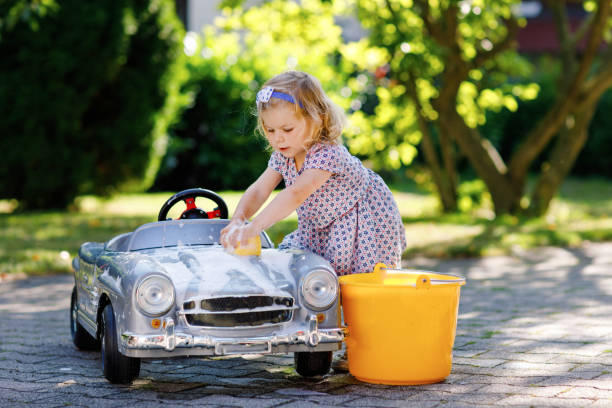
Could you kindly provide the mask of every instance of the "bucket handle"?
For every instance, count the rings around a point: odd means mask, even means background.
[[[463,276],[435,272],[436,275],[441,275],[456,278],[454,279],[431,279],[428,275],[421,273],[424,271],[402,269],[400,268],[389,268],[385,263],[377,263],[374,268],[373,273],[379,275],[385,275],[388,273],[418,274],[415,287],[420,288],[428,288],[432,285],[455,284],[464,285],[466,280]]]

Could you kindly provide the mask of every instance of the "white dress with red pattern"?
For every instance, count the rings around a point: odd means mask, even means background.
[[[278,248],[297,248],[311,251],[322,256],[330,262],[338,275],[371,272],[376,263],[382,262],[390,266],[400,266],[401,255],[406,246],[405,231],[398,209],[391,192],[379,175],[363,166],[359,159],[351,155],[345,147],[340,145],[317,143],[308,150],[302,168],[298,173],[293,158],[289,159],[276,152],[271,155],[268,166],[281,174],[287,187],[292,185],[298,175],[306,169],[313,168],[325,170],[333,173],[326,183],[313,193],[297,208],[298,220],[298,229],[284,238]]]

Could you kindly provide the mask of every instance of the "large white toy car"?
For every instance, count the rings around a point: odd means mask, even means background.
[[[234,354],[294,353],[297,372],[304,376],[322,375],[330,371],[332,352],[340,348],[344,333],[340,325],[338,280],[330,264],[320,256],[305,251],[275,249],[265,232],[261,234],[262,247],[261,256],[241,256],[229,253],[218,243],[221,229],[229,223],[226,203],[212,191],[201,189],[189,189],[172,196],[161,208],[157,222],[142,225],[134,231],[119,235],[104,243],[88,242],[83,244],[73,262],[75,283],[71,303],[71,333],[74,344],[80,349],[101,349],[103,374],[112,383],[129,383],[139,375],[141,358],[154,359],[179,356],[218,356]],[[188,207],[177,220],[166,220],[169,209],[182,200]],[[204,197],[213,201],[218,207],[208,213],[195,206],[196,197]]]

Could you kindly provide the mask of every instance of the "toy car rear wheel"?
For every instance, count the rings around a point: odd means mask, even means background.
[[[294,352],[294,360],[297,373],[304,377],[310,377],[324,375],[330,371],[332,360],[332,351],[325,351],[321,352]]]
[[[81,350],[98,350],[100,347],[100,342],[86,331],[78,321],[77,316],[78,311],[77,294],[77,289],[75,285],[72,291],[70,313],[70,331],[73,342],[76,347]]]
[[[118,340],[115,319],[112,305],[109,304],[104,307],[102,314],[102,347],[101,345],[103,372],[109,382],[114,383],[128,384],[138,377],[140,370],[140,359],[124,356],[118,350]]]

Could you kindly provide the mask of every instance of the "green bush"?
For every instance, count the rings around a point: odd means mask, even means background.
[[[518,108],[514,113],[505,109],[498,112],[489,112],[486,123],[482,128],[483,134],[487,136],[499,150],[503,157],[510,157],[513,151],[518,147],[532,127],[543,117],[555,100],[557,86],[556,79],[559,74],[558,67],[545,59],[540,64],[540,75],[534,79],[540,86],[540,91],[536,99],[528,101],[520,101]],[[597,176],[612,177],[612,166],[609,158],[612,154],[612,117],[608,114],[612,108],[612,91],[603,94],[589,128],[589,138],[571,170],[571,174],[582,176]],[[550,150],[550,145],[538,159],[534,161],[532,169],[536,172],[546,159]]]
[[[195,95],[193,105],[184,111],[180,121],[171,130],[171,138],[166,155],[154,186],[154,190],[176,191],[188,188],[201,187],[215,190],[230,189],[238,190],[246,188],[266,166],[268,158],[263,152],[267,144],[263,139],[254,135],[255,117],[252,113],[253,105],[251,100],[244,100],[240,92],[249,86],[229,74],[219,74],[207,59],[198,63],[189,65],[190,79],[185,88]]]
[[[61,208],[69,204],[78,193],[107,193],[115,189],[145,189],[151,184],[166,146],[166,129],[172,121],[184,100],[180,93],[180,83],[186,78],[181,64],[183,29],[174,12],[174,4],[171,0],[91,2],[63,0],[36,17],[34,25],[24,11],[19,18],[5,18],[0,26],[0,113],[3,119],[0,123],[0,149],[3,153],[3,164],[0,168],[0,198],[18,198],[21,208]],[[23,1],[13,0],[0,6],[0,16],[10,16],[23,5]]]
[[[232,10],[226,9],[214,26],[205,27],[203,34],[189,33],[185,39],[185,51],[188,55],[189,81],[183,89],[193,95],[193,104],[184,111],[179,122],[172,127],[168,151],[153,189],[175,191],[185,188],[198,186],[213,189],[243,189],[253,182],[266,167],[269,155],[265,151],[268,142],[254,134],[255,118],[253,114],[256,92],[266,80],[283,71],[293,69],[309,72],[318,78],[327,92],[345,109],[349,102],[338,95],[346,84],[346,78],[338,63],[338,50],[342,44],[341,29],[334,23],[331,5],[321,4],[317,1],[304,1],[299,4],[283,0],[273,0],[245,10],[238,8]]]
[[[603,96],[599,103],[589,129],[589,137],[585,146],[578,157],[572,171],[573,174],[583,176],[590,176],[595,175],[612,178],[612,162],[609,157],[612,157],[612,117],[610,113],[612,110],[612,91],[608,91]]]

